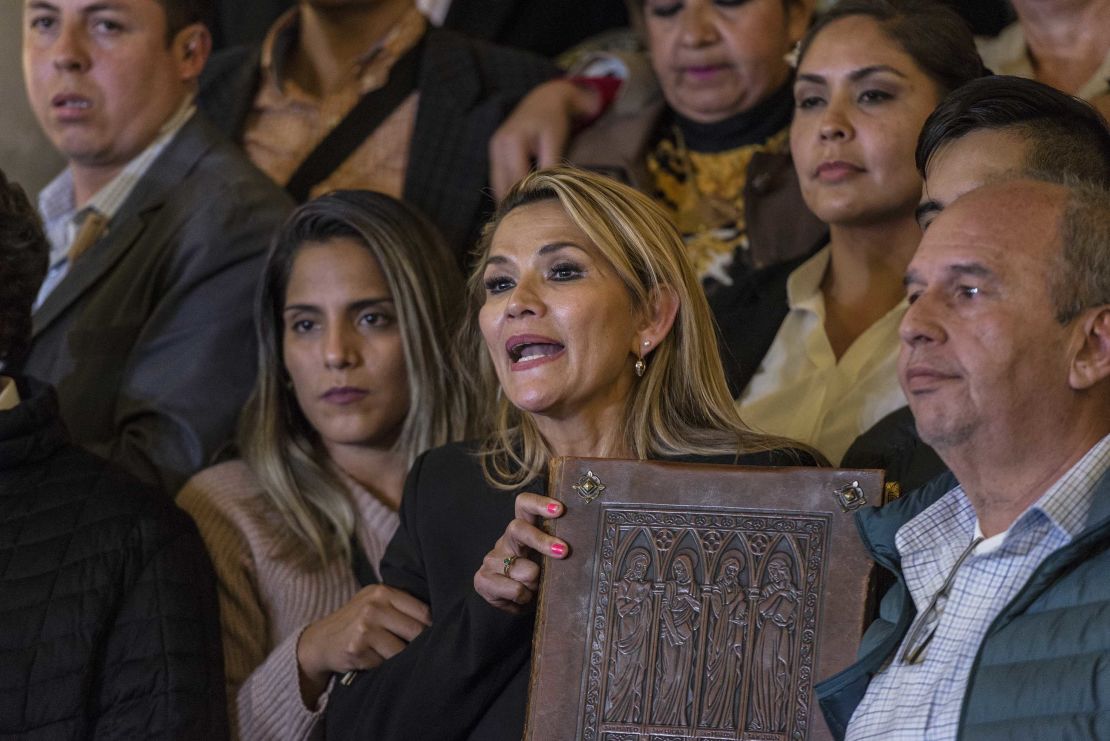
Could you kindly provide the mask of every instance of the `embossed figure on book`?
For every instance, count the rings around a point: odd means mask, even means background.
[[[637,547],[629,553],[627,560],[628,566],[624,576],[617,587],[615,600],[616,624],[613,656],[609,670],[609,688],[605,714],[607,719],[623,723],[637,723],[643,718],[643,695],[653,627],[652,584],[647,578],[651,557],[647,550]]]
[[[777,517],[701,515],[695,512],[615,510],[605,512],[601,563],[592,610],[589,665],[581,737],[603,741],[648,741],[652,739],[751,739],[783,740],[807,737],[810,721],[809,693],[811,687],[821,584],[821,560],[827,547],[828,521],[822,516]]]
[[[738,557],[730,557],[724,561],[718,578],[708,593],[707,601],[710,613],[709,632],[705,662],[705,697],[702,715],[702,725],[729,729],[736,728],[736,706],[743,667],[743,650],[748,621],[748,612],[745,591],[739,580],[743,566]]]
[[[689,555],[679,554],[672,565],[672,579],[665,582],[660,621],[659,670],[656,675],[653,714],[653,723],[665,725],[687,725],[689,716],[690,696],[690,683],[695,647],[694,637],[697,630],[701,608],[697,586],[694,582],[694,563]]]
[[[758,607],[756,648],[754,653],[751,729],[761,731],[781,731],[785,728],[788,695],[792,673],[793,642],[798,604],[798,593],[791,581],[789,557],[776,553],[770,559],[766,568],[769,583],[761,589]]]

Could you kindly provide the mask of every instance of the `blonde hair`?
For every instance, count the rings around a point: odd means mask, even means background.
[[[679,307],[672,329],[645,358],[648,367],[627,401],[624,442],[637,459],[686,455],[737,455],[751,451],[791,447],[789,442],[753,432],[741,420],[728,389],[718,351],[714,322],[700,285],[689,262],[681,236],[665,212],[648,197],[609,178],[570,167],[558,167],[529,174],[510,191],[482,233],[468,287],[471,306],[468,331],[476,341],[479,334],[476,317],[485,297],[482,275],[498,226],[512,210],[541,201],[558,201],[570,220],[588,236],[625,286],[635,312],[649,313],[655,293],[667,287],[677,295]],[[551,453],[532,419],[503,397],[498,399],[492,431],[479,448],[485,475],[492,486],[508,491],[543,473]],[[482,353],[479,372],[488,388],[496,388],[497,380],[488,353]]]
[[[455,341],[465,287],[455,259],[435,229],[417,211],[391,197],[367,191],[337,191],[295,209],[279,231],[269,253],[256,299],[256,325],[259,349],[258,381],[241,419],[240,452],[266,492],[263,515],[281,534],[277,553],[305,567],[323,565],[336,558],[349,559],[356,514],[347,489],[318,436],[299,407],[283,364],[282,329],[286,291],[297,253],[303,245],[347,237],[359,242],[372,254],[383,271],[396,306],[409,387],[410,404],[393,449],[403,454],[406,466],[426,449],[473,435],[479,400],[462,349]]]

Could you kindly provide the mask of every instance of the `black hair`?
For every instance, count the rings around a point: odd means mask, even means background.
[[[872,18],[878,22],[882,29],[938,86],[942,96],[970,81],[988,74],[977,51],[971,31],[965,20],[954,10],[942,4],[926,0],[842,0],[817,20],[803,39],[799,48],[798,63],[804,58],[816,36],[831,23],[848,17],[863,16]]]
[[[157,0],[164,10],[167,23],[167,42],[171,41],[183,28],[196,23],[200,23],[211,29],[215,17],[214,8],[212,0]]]
[[[967,84],[946,96],[926,121],[918,141],[915,158],[918,169],[923,176],[931,159],[942,146],[975,131],[986,129],[1011,132],[1028,142],[1026,169],[1068,176],[1109,187],[1110,183],[1110,130],[1105,119],[1089,104],[1037,81],[1009,76],[990,76]]]

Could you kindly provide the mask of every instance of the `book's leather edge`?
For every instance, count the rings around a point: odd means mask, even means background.
[[[533,631],[531,657],[539,656],[538,648],[542,644],[547,626],[545,604],[547,599],[548,581],[545,577],[546,571],[541,560],[541,568],[539,590],[535,607],[535,626]],[[538,696],[539,669],[537,661],[530,662],[529,680],[524,729],[521,741],[531,741],[534,737],[531,722],[533,715],[533,698]],[[558,494],[561,489],[562,475],[566,458],[558,457],[552,459],[549,464],[547,493],[549,497],[562,501]],[[549,534],[555,535],[557,519],[543,519],[541,528]]]

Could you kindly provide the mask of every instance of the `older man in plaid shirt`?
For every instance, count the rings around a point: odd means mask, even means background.
[[[1021,180],[990,185],[965,195],[940,214],[928,229],[905,279],[911,305],[902,324],[900,374],[922,438],[937,450],[952,472],[908,497],[861,515],[861,529],[877,561],[899,579],[883,600],[881,616],[866,634],[857,664],[817,688],[834,734],[852,739],[1110,738],[1110,433],[1110,194],[1104,189]]]

